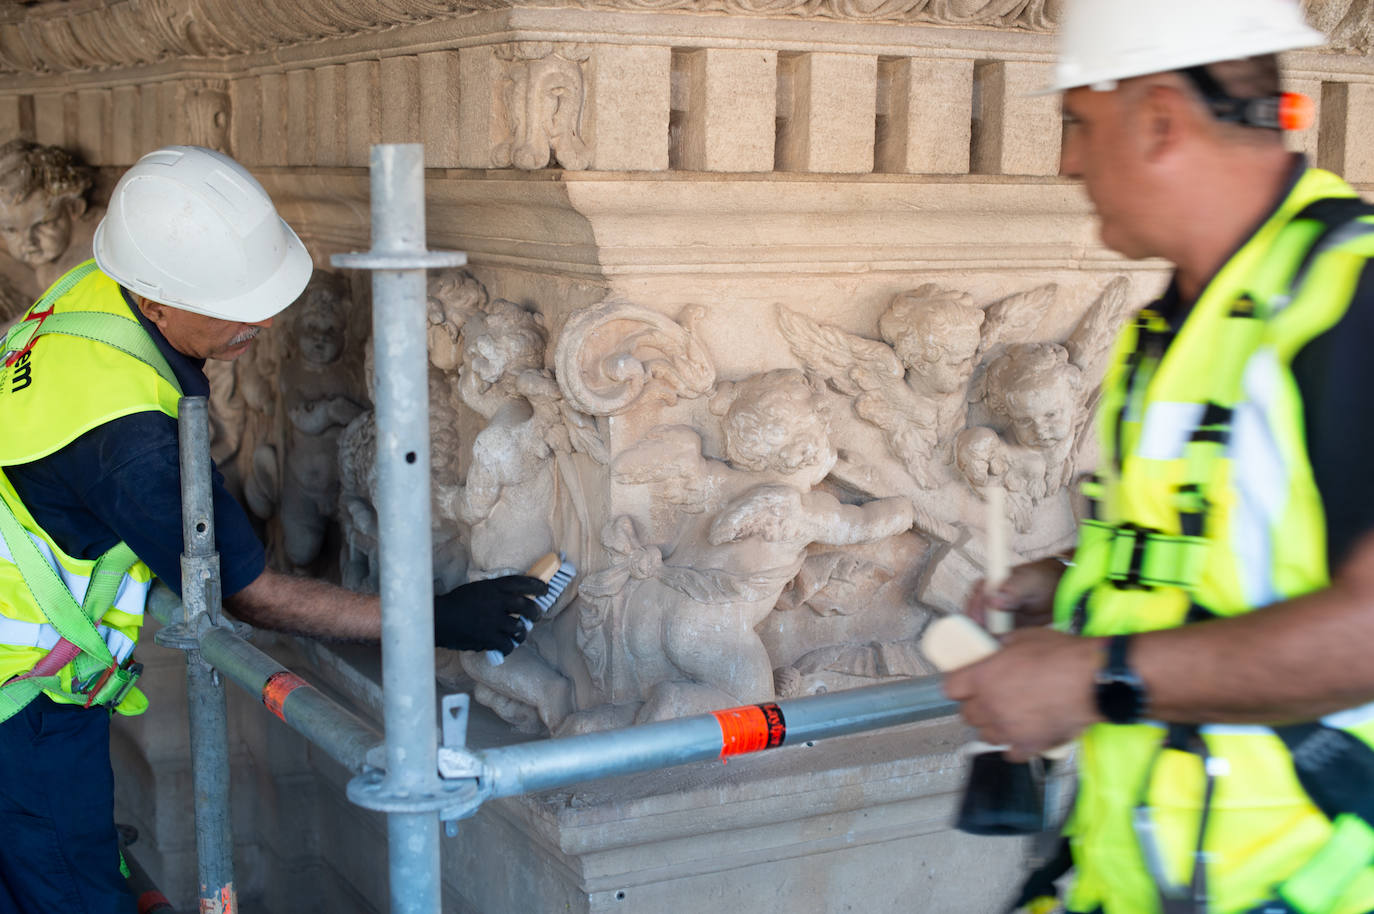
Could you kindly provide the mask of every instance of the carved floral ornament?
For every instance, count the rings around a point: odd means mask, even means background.
[[[503,62],[504,72],[498,91],[497,106],[507,130],[507,139],[494,149],[495,166],[534,170],[546,167],[553,156],[565,170],[584,170],[590,163],[589,152],[581,134],[581,124],[586,95],[584,65],[591,55],[591,45],[545,42],[512,42],[495,47],[495,57]]]
[[[272,0],[90,0],[83,2],[0,5],[0,73],[48,73],[130,67],[179,58],[221,58],[266,51],[297,44],[456,17],[475,12],[525,6],[643,11],[687,11],[769,17],[825,18],[838,20],[1003,27],[1048,32],[1057,25],[1063,0],[538,0],[532,3],[521,0],[297,0],[288,4]],[[1331,36],[1333,48],[1367,51],[1374,40],[1374,9],[1364,0],[1303,0],[1312,21]]]

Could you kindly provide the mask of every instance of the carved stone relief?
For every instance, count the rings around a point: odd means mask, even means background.
[[[698,398],[710,391],[715,380],[715,368],[694,329],[705,312],[699,307],[688,308],[676,322],[659,313],[624,302],[611,301],[578,311],[564,327],[555,352],[556,373],[561,387],[574,407],[592,415],[607,416],[621,414],[643,399],[672,406],[679,398]]]
[[[0,270],[0,318],[7,321],[18,315],[63,273],[92,256],[92,237],[105,208],[88,204],[88,197],[95,173],[70,152],[58,146],[47,146],[16,138],[0,146],[0,235],[8,255]]]
[[[471,678],[477,698],[521,730],[571,733],[929,672],[914,643],[928,612],[956,608],[984,560],[984,499],[990,486],[1006,488],[1018,549],[1031,556],[1055,547],[1072,529],[1068,497],[1107,348],[1126,312],[1127,281],[1110,282],[1064,341],[1025,342],[1061,291],[1043,285],[982,305],[958,290],[928,284],[892,297],[870,339],[779,306],[778,328],[805,370],[779,368],[721,381],[696,329],[705,309],[689,306],[678,321],[626,301],[610,301],[574,312],[553,345],[541,311],[495,297],[462,270],[432,274],[428,294],[435,583],[441,592],[469,579],[521,571],[548,550],[564,550],[582,572],[521,647],[498,666],[476,653],[446,655],[441,676]],[[362,326],[338,277],[320,273],[285,320],[277,347],[264,346],[223,389],[243,431],[238,447],[247,501],[275,533],[279,563],[320,572],[327,543],[339,542],[338,575],[352,589],[376,590],[375,425],[364,383],[365,359],[345,356]],[[613,417],[645,427],[618,442],[611,434]]]
[[[1329,36],[1331,48],[1367,52],[1374,44],[1374,7],[1363,0],[1305,0],[1304,5],[1309,21],[1316,27]]]
[[[513,42],[497,46],[494,53],[504,64],[504,72],[499,88],[497,111],[508,132],[508,138],[494,149],[494,162],[497,167],[514,166],[528,171],[548,166],[552,155],[565,170],[584,170],[590,163],[589,151],[580,131],[586,96],[584,66],[591,53],[590,45],[544,42]]]
[[[1043,552],[1072,534],[1073,519],[1065,488],[1073,480],[1108,347],[1127,311],[1127,281],[1120,278],[1109,284],[1063,344],[1011,342],[1030,336],[1059,293],[1054,285],[1036,287],[978,309],[967,295],[930,285],[897,295],[877,324],[882,342],[854,335],[779,307],[779,327],[800,362],[838,398],[832,410],[839,439],[855,445],[841,452],[834,477],[852,488],[873,495],[912,494],[917,529],[941,545],[918,593],[922,603],[947,610],[960,607],[968,582],[982,561],[983,501],[990,485],[1006,489],[1008,517],[1018,534],[1013,546],[1029,553]],[[946,560],[966,563],[955,574],[939,566]],[[877,438],[882,447],[862,447]],[[1037,510],[1053,502],[1054,511]]]

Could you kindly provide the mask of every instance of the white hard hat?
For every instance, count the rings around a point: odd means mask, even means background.
[[[1044,92],[1055,92],[1086,86],[1110,91],[1120,79],[1326,44],[1326,36],[1306,24],[1297,0],[1068,0],[1062,21],[1055,83]]]
[[[195,146],[169,146],[146,154],[123,175],[113,192],[106,215],[96,229],[93,241],[96,266],[130,291],[166,305],[230,321],[253,323],[274,316],[298,297],[311,277],[313,262],[300,240],[276,211],[265,189],[243,166],[221,153]]]

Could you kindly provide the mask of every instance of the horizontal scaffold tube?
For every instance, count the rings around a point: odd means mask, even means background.
[[[952,715],[957,712],[957,704],[943,695],[940,677],[927,677],[776,702],[728,709],[707,714],[596,733],[533,742],[470,752],[480,767],[486,795],[493,798],[525,794],[613,776],[659,769],[690,762],[714,759]],[[452,749],[440,749],[441,771],[445,769]]]
[[[224,676],[260,699],[270,711],[350,771],[357,773],[363,769],[369,749],[383,743],[383,736],[361,719],[324,695],[270,656],[225,628],[211,628],[199,638],[202,658]],[[177,598],[169,590],[159,587],[153,590],[148,604],[153,613],[166,626],[179,614]]]

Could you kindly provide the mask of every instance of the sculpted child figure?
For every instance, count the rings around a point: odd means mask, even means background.
[[[1053,495],[1072,481],[1077,432],[1087,417],[1083,405],[1085,383],[1080,369],[1069,360],[1068,350],[1062,345],[1051,343],[1013,344],[989,366],[986,379],[986,400],[992,415],[1004,423],[1013,441],[1043,460],[1040,498]],[[1026,456],[1021,457],[1021,473],[1026,473]],[[1017,449],[1010,449],[1007,454],[1015,461]]]
[[[651,577],[635,577],[623,599],[629,653],[641,665],[636,678],[652,689],[638,720],[667,718],[732,703],[757,702],[774,696],[773,665],[755,629],[774,607],[784,586],[798,574],[809,543],[845,545],[878,541],[911,528],[912,504],[906,497],[881,498],[859,506],[843,504],[827,492],[813,490],[833,468],[837,456],[815,390],[799,370],[775,370],[719,387],[711,409],[722,415],[725,461],[702,455],[699,433],[685,426],[658,426],[645,440],[621,454],[612,467],[618,481],[653,485],[655,497],[676,505],[675,531]]]
[[[892,453],[920,488],[935,489],[950,478],[945,469],[950,462],[953,439],[965,424],[968,385],[979,352],[985,315],[966,294],[928,284],[896,296],[878,321],[882,342],[866,339],[828,325],[819,324],[798,313],[779,307],[779,326],[790,347],[809,372],[825,380],[840,393],[854,397],[853,408],[858,417],[882,430]]]
[[[554,495],[554,478],[546,428],[518,382],[524,373],[542,374],[546,334],[536,315],[510,302],[496,299],[486,308],[471,315],[463,324],[458,389],[462,402],[489,421],[475,439],[465,485],[454,488],[451,500],[440,509],[470,526],[471,573],[480,576],[502,569],[523,568],[554,548],[551,523]]]
[[[286,556],[296,567],[307,567],[319,555],[329,521],[334,517],[339,497],[339,439],[346,426],[365,410],[352,396],[348,375],[338,363],[345,347],[345,303],[348,293],[346,283],[337,275],[318,272],[304,293],[293,326],[295,347],[300,357],[283,359],[279,381],[287,427],[280,509]]]
[[[92,185],[94,172],[61,147],[40,145],[22,138],[0,145],[0,236],[12,258],[33,271],[32,278],[20,276],[11,277],[30,302],[65,272],[92,256],[91,238],[104,213],[104,207],[89,208],[86,196]]]

